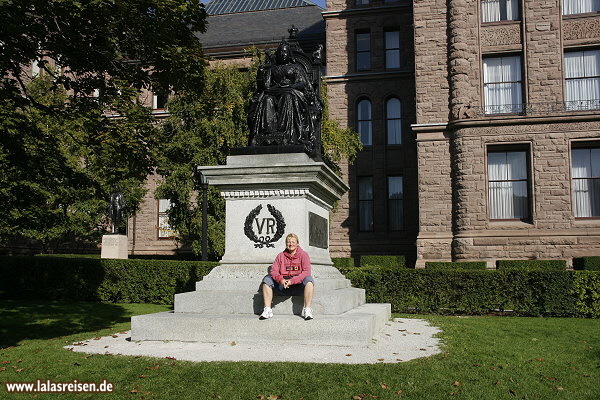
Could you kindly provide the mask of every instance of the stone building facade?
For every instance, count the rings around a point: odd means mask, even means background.
[[[361,137],[363,148],[353,165],[342,165],[342,171],[350,187],[331,219],[331,256],[355,256],[363,254],[399,254],[414,255],[418,224],[418,202],[416,142],[409,128],[415,121],[415,91],[412,17],[412,3],[402,1],[380,1],[329,0],[323,16],[326,22],[327,36],[327,82],[331,117],[356,130]]]
[[[600,65],[600,17],[592,4],[587,8],[568,0],[499,2],[498,10],[490,10],[490,2],[475,0],[414,0],[416,121],[411,128],[417,144],[419,203],[419,232],[417,240],[417,267],[429,260],[487,260],[491,263],[497,259],[571,259],[575,256],[600,255],[600,221],[598,211],[597,182],[600,139],[600,124],[597,70]]]

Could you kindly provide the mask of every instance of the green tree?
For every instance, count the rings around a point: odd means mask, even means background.
[[[172,199],[172,206],[169,212],[169,221],[173,228],[178,231],[181,245],[190,246],[195,254],[200,254],[202,234],[201,230],[202,206],[198,191],[198,177],[195,171],[197,166],[225,164],[227,155],[232,147],[246,146],[248,141],[247,110],[251,96],[254,91],[258,56],[248,71],[243,72],[234,66],[217,65],[206,70],[204,90],[200,93],[184,93],[177,96],[169,103],[170,116],[163,126],[163,136],[157,157],[159,161],[158,173],[164,178],[157,190],[156,197]],[[329,118],[324,87],[322,91],[325,107],[322,124],[323,159],[338,171],[337,164],[344,159],[352,161],[361,147],[358,135],[350,129],[342,129],[338,122]],[[210,187],[208,201],[208,251],[210,259],[216,259],[224,253],[224,204],[217,189]]]
[[[204,64],[200,44],[194,33],[205,31],[205,10],[198,0],[0,0],[0,170],[0,205],[6,212],[0,223],[0,244],[19,238],[34,239],[44,250],[71,241],[96,241],[106,225],[105,209],[112,186],[116,184],[126,193],[130,213],[135,210],[143,194],[143,183],[156,164],[151,151],[160,137],[149,110],[139,102],[140,88],[161,92],[182,90],[191,94],[202,90]],[[32,79],[32,63],[40,69],[39,77]]]

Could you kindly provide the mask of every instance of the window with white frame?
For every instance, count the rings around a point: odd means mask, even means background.
[[[371,36],[369,31],[360,31],[355,34],[356,42],[356,71],[371,70],[371,47],[370,38]]]
[[[509,220],[514,219],[525,220],[529,219],[529,179],[528,156],[527,150],[521,149],[502,151],[488,149],[487,159],[488,169],[488,182],[489,216],[490,220]]]
[[[372,145],[372,119],[371,104],[370,100],[366,99],[361,99],[357,104],[357,130],[361,141],[363,145],[368,146]]]
[[[388,229],[391,231],[397,231],[402,230],[404,225],[403,204],[403,176],[388,176]]]
[[[600,142],[588,147],[582,147],[572,148],[571,152],[572,164],[573,211],[576,218],[587,218],[600,217]]]
[[[563,4],[562,11],[563,15],[568,15],[588,13],[596,12],[600,11],[600,0],[562,0],[562,6]]]
[[[359,231],[373,231],[373,184],[372,177],[358,177],[358,189],[359,211],[358,215],[359,217]]]
[[[522,81],[521,56],[503,56],[501,57],[485,57],[483,60],[485,114],[520,113],[523,108],[522,92]]]
[[[481,5],[481,19],[483,23],[515,20],[519,20],[519,4],[518,0],[482,0]]]
[[[400,32],[397,30],[385,30],[385,63],[386,69],[396,69],[400,68]]]
[[[401,101],[397,98],[394,97],[387,100],[386,105],[386,120],[387,140],[387,144],[389,145],[402,144],[402,128],[401,105]]]
[[[170,199],[158,199],[158,238],[163,239],[172,238],[176,236],[176,231],[172,229],[171,225],[169,223],[169,219],[168,214],[172,204],[171,203]]]
[[[168,95],[166,94],[158,93],[154,93],[153,96],[153,109],[166,109],[167,102],[168,100]]]
[[[565,102],[567,110],[579,110],[596,109],[600,108],[600,50],[594,50],[572,51],[565,52],[564,58],[565,76]]]

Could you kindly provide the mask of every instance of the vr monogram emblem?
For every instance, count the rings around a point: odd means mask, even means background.
[[[278,241],[284,234],[286,225],[283,217],[280,211],[270,204],[267,204],[267,209],[273,218],[265,218],[259,219],[258,217],[263,206],[259,205],[251,211],[245,219],[244,232],[247,237],[254,242],[255,248],[260,248],[269,247],[274,248],[273,242]],[[258,230],[258,235],[255,233],[254,226]]]

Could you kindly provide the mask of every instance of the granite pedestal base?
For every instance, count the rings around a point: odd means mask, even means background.
[[[132,340],[162,340],[220,342],[295,342],[309,344],[341,345],[368,344],[375,333],[382,328],[391,315],[390,304],[365,304],[365,290],[351,287],[349,281],[333,266],[329,253],[329,213],[333,205],[348,189],[347,185],[322,162],[316,162],[303,153],[284,153],[280,154],[248,154],[227,157],[227,165],[200,168],[208,183],[219,188],[226,204],[226,225],[225,252],[220,265],[214,269],[196,285],[196,291],[176,295],[173,312],[132,317]],[[273,296],[273,319],[261,321],[257,318],[264,308],[260,284],[277,254],[285,249],[285,236],[294,232],[300,237],[300,246],[310,255],[315,286],[315,293],[312,306],[316,318],[306,322],[300,315],[303,305],[303,296]]]

